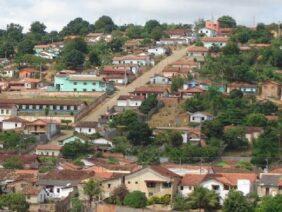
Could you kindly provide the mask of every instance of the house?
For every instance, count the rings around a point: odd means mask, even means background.
[[[133,93],[136,96],[144,96],[146,98],[150,95],[155,95],[159,97],[163,97],[168,95],[169,93],[168,87],[167,86],[153,85],[154,86],[151,85],[147,86],[142,86],[135,89]]]
[[[143,96],[126,95],[125,95],[121,95],[117,100],[117,107],[123,107],[123,108],[125,107],[136,108],[140,107],[142,103],[145,99],[145,97]]]
[[[88,138],[85,136],[83,136],[79,134],[75,135],[73,135],[69,137],[63,139],[58,142],[58,144],[63,146],[68,143],[77,142],[85,143],[88,142],[89,138]]]
[[[262,83],[261,88],[261,97],[264,98],[271,98],[280,99],[282,94],[282,84],[278,82],[272,81],[269,80]]]
[[[18,70],[15,66],[11,65],[7,65],[9,66],[4,66],[4,67],[0,69],[0,76],[4,78],[10,78],[14,77],[16,73]]]
[[[218,194],[220,198],[220,203],[223,204],[224,200],[227,196],[231,189],[237,189],[235,190],[240,191],[245,195],[246,195],[254,191],[254,189],[257,177],[255,173],[216,173],[212,174],[187,174],[182,178],[178,188],[179,193],[184,196],[189,196],[194,190],[196,186],[201,186],[210,190],[214,190]]]
[[[255,84],[246,83],[242,82],[234,82],[227,85],[227,93],[229,93],[233,90],[239,90],[243,92],[245,94],[257,94],[257,85]]]
[[[149,55],[158,56],[164,56],[168,54],[169,52],[167,48],[161,47],[153,47],[155,48],[150,48],[148,49],[148,53]]]
[[[8,84],[8,90],[11,91],[18,91],[32,89],[36,89],[41,87],[42,85],[42,81],[39,79],[29,78],[25,78],[20,80],[14,81],[9,81]]]
[[[25,124],[25,128],[24,130],[25,134],[42,135],[47,136],[45,137],[49,140],[60,132],[60,125],[56,122],[51,120],[37,119],[37,120],[30,122],[29,122]]]
[[[36,75],[40,74],[39,73],[38,71],[32,68],[24,68],[26,69],[21,69],[19,72],[19,79],[30,78],[36,78]]]
[[[105,81],[102,77],[94,75],[80,74],[64,74],[60,73],[55,76],[54,83],[54,88],[56,91],[67,92],[100,92],[113,91],[114,89],[113,85],[112,84]]]
[[[26,201],[30,204],[39,204],[44,203],[47,197],[47,192],[41,187],[29,186],[25,186],[27,187],[24,187],[21,193],[26,197]]]
[[[64,114],[65,117],[67,114],[74,115],[78,113],[86,107],[86,103],[78,100],[65,99],[45,98],[40,99],[32,98],[0,98],[0,118],[3,117],[2,120],[11,117],[9,116],[14,116],[24,114],[25,116],[29,115],[32,116],[40,114],[46,117],[46,110],[49,116],[53,115],[57,115]]]
[[[115,179],[111,179],[107,181],[102,182],[102,186],[104,191],[107,196],[117,187],[124,183],[129,192],[137,190],[145,193],[147,197],[158,196],[170,195],[171,197],[175,194],[177,190],[177,186],[180,181],[181,177],[178,175],[161,166],[150,166],[126,175],[123,177],[119,177]]]
[[[181,98],[185,99],[193,97],[198,94],[201,94],[205,92],[205,90],[204,90],[198,86],[194,87],[188,88],[184,90],[181,90],[180,92]]]
[[[13,104],[5,101],[5,100],[4,98],[2,102],[0,99],[0,122],[11,117],[12,116],[16,116],[17,114],[17,109],[16,105]]]
[[[104,66],[102,73],[103,75],[114,74],[119,74],[119,73],[124,75],[126,71],[129,76],[132,72],[135,76],[136,75],[141,71],[141,69],[139,65],[129,64],[117,64],[119,65],[108,66]]]
[[[47,194],[47,199],[50,200],[60,200],[65,198],[69,196],[69,194],[75,190],[76,190],[78,184],[83,180],[88,179],[94,176],[94,173],[90,172],[86,172],[81,170],[77,171],[71,170],[53,170],[45,174],[40,176],[37,184],[43,187]]]
[[[123,46],[123,50],[126,52],[132,53],[136,50],[138,50],[141,46],[143,39],[130,39],[132,40],[127,40]]]
[[[189,46],[187,49],[187,56],[193,58],[202,58],[208,55],[208,48],[201,46]]]
[[[183,86],[183,90],[185,90],[191,88],[195,88],[196,86],[200,86],[199,85],[198,81],[197,81],[193,79],[194,80],[191,80],[184,82]]]
[[[228,41],[228,38],[226,37],[204,37],[203,36],[202,41],[204,45],[204,47],[208,48],[208,49],[214,46],[216,46],[220,48],[224,47],[224,45],[225,47]]]
[[[95,150],[98,151],[107,151],[111,150],[114,146],[113,142],[104,138],[96,138],[98,139],[94,139],[90,142],[95,146]]]
[[[171,67],[176,68],[186,68],[192,70],[193,68],[197,68],[198,66],[198,64],[193,58],[185,57],[183,58],[182,58],[175,62],[170,64]]]
[[[46,145],[38,145],[36,148],[36,155],[43,156],[47,156],[58,157],[60,154],[60,150],[61,152],[62,147],[58,145],[48,144],[44,144]]]
[[[165,67],[163,71],[163,76],[168,78],[170,79],[176,76],[181,76],[185,78],[186,77],[191,73],[191,69],[190,68],[178,67],[172,67],[171,65],[166,67]]]
[[[75,124],[75,132],[81,133],[84,134],[89,134],[87,135],[95,134],[97,132],[98,124],[97,122],[79,122]]]
[[[114,57],[112,63],[114,64],[112,65],[126,64],[130,64],[142,66],[154,66],[155,62],[154,61],[150,56],[146,55],[128,55],[126,56]]]
[[[23,119],[16,116],[13,116],[9,118],[2,121],[2,130],[4,131],[9,130],[13,130],[19,128],[24,128],[25,124],[29,122],[28,121]]]
[[[205,23],[205,28],[213,30],[217,32],[221,31],[220,30],[220,25],[218,21],[208,20],[206,20]]]
[[[64,43],[62,42],[55,42],[53,43],[41,45],[35,45],[34,48],[35,56],[40,57],[42,58],[51,60],[57,58],[61,52],[64,46]]]
[[[217,32],[215,30],[204,27],[204,28],[199,29],[198,33],[201,35],[203,35],[207,37],[216,37],[217,36]]]
[[[102,33],[90,33],[86,35],[85,38],[85,43],[86,41],[89,45],[93,45],[100,41],[104,41],[109,42],[112,40],[112,36],[110,35],[106,35]]]
[[[171,80],[170,78],[163,76],[165,75],[156,74],[152,77],[150,77],[150,84],[164,85],[168,85],[171,84]]]
[[[191,36],[191,31],[190,31],[187,29],[169,29],[171,30],[166,30],[164,33],[170,37],[171,39],[175,39],[189,37]]]
[[[259,181],[257,187],[257,193],[259,197],[270,196],[275,196],[279,194],[282,194],[282,173],[261,173],[259,179]]]
[[[206,112],[196,112],[191,114],[190,115],[190,122],[193,123],[201,123],[205,121],[209,121],[213,119],[213,116],[210,114]]]
[[[188,38],[164,38],[162,39],[161,39],[158,41],[156,43],[157,46],[171,46],[184,45],[188,45],[190,43],[190,39]]]

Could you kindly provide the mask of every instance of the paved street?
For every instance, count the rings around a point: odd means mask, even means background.
[[[145,73],[130,84],[126,86],[122,87],[110,98],[106,99],[104,103],[100,105],[90,112],[83,120],[84,121],[98,121],[101,115],[105,114],[109,108],[111,108],[116,105],[118,97],[121,95],[126,95],[130,92],[134,91],[134,89],[140,86],[144,85],[149,81],[150,77],[155,76],[153,75],[161,73],[164,68],[171,63],[172,63],[178,60],[184,56],[186,52],[186,48],[184,48],[180,50],[177,50],[170,56],[166,58],[159,63],[150,70]]]

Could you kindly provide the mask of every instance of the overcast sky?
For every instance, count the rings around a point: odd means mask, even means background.
[[[129,23],[142,24],[150,19],[156,19],[161,22],[174,23],[193,23],[196,19],[201,18],[211,19],[212,17],[216,18],[227,14],[233,16],[237,21],[237,23],[252,26],[254,21],[268,23],[282,21],[282,0],[0,0],[0,28],[5,28],[8,23],[18,23],[25,27],[25,31],[28,30],[30,23],[37,20],[45,23],[48,31],[53,30],[59,30],[71,20],[77,17],[81,17],[87,20],[91,23],[94,23],[96,19],[102,15],[110,15],[117,24],[124,24]]]

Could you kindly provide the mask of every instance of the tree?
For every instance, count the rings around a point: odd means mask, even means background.
[[[279,131],[279,128],[277,129],[270,128],[270,129],[267,128],[263,134],[254,142],[253,149],[252,158],[251,162],[261,167],[265,167],[266,163],[268,162],[269,164],[279,159],[279,136],[281,136],[281,128]]]
[[[100,66],[101,64],[100,58],[98,53],[95,51],[91,51],[89,55],[89,60],[92,65],[96,66]]]
[[[41,34],[39,35],[44,35],[46,33],[45,29],[46,31],[46,27],[45,24],[38,21],[36,21],[32,23],[30,28],[30,32],[32,33]]]
[[[173,209],[179,211],[189,211],[190,207],[191,208],[189,204],[188,198],[186,198],[180,195],[178,195],[174,198],[173,203]]]
[[[110,47],[113,52],[121,52],[122,50],[122,46],[123,48],[124,42],[125,40],[123,38],[119,37],[114,37],[110,43],[109,44]]]
[[[229,211],[236,212],[249,212],[253,210],[252,207],[252,206],[245,196],[239,191],[238,191],[233,190],[229,191],[228,195],[224,202],[223,207],[223,211],[226,212],[231,212]]]
[[[70,211],[73,212],[79,212],[84,211],[84,207],[83,203],[78,199],[80,198],[74,197],[72,198],[71,199],[71,207]]]
[[[21,25],[12,23],[8,25],[7,24],[7,28],[6,31],[5,36],[7,39],[8,40],[12,42],[17,43],[21,41],[23,37],[23,32],[22,34],[23,28]]]
[[[119,205],[123,204],[124,200],[126,196],[129,192],[125,185],[123,184],[113,190],[112,195],[111,193],[111,198],[114,204],[118,204]]]
[[[78,141],[73,141],[75,142],[72,142],[65,144],[62,150],[62,155],[66,158],[75,159],[81,156],[83,156],[88,154],[92,151],[90,151],[90,147],[88,143],[82,143]]]
[[[248,146],[248,142],[246,138],[245,137],[245,131],[243,127],[232,127],[228,129],[224,132],[224,134],[223,139],[225,143],[226,145],[227,143],[227,149],[231,150],[235,150],[245,148]]]
[[[82,52],[81,52],[77,50],[73,50],[69,52],[68,52],[63,55],[62,60],[63,64],[68,68],[74,68],[74,69],[82,66],[84,62],[85,58],[85,57]]]
[[[3,209],[6,207],[10,210],[12,211],[21,212],[27,212],[29,208],[29,204],[26,201],[26,199],[24,195],[19,193],[8,193],[10,194],[1,195],[0,198],[0,208]]]
[[[157,96],[155,95],[150,95],[147,97],[148,98],[144,100],[139,108],[139,109],[142,113],[147,114],[154,108],[156,107],[158,103]]]
[[[84,194],[88,196],[89,202],[90,207],[92,202],[92,201],[96,201],[99,200],[102,193],[102,189],[100,185],[100,182],[98,181],[96,181],[92,179],[88,180],[90,181],[87,181],[83,188]]]
[[[155,148],[151,146],[149,146],[149,147],[143,150],[139,150],[138,152],[137,159],[137,163],[143,165],[143,166],[146,165],[160,164],[160,158],[159,149]]]
[[[172,78],[171,90],[174,92],[178,92],[179,89],[182,88],[182,87],[184,83],[184,79],[180,76],[177,76]]]
[[[129,129],[127,137],[132,145],[137,146],[145,146],[151,143],[152,130],[150,128],[147,123],[141,122],[135,122],[137,123],[132,123],[134,124],[130,126]]]
[[[146,205],[147,199],[145,195],[145,193],[138,191],[133,191],[126,195],[125,199],[124,200],[124,204],[127,206],[134,208],[144,208]]]
[[[155,143],[158,145],[166,145],[164,144],[174,147],[179,147],[181,146],[183,142],[183,138],[180,132],[173,130],[168,130],[163,132],[162,132],[157,135],[155,139]]]
[[[88,50],[86,42],[82,39],[81,38],[77,38],[77,39],[72,40],[65,43],[63,50],[62,49],[63,54],[66,53],[67,53],[73,50],[76,50],[86,54],[87,52],[88,54]]]
[[[14,49],[13,43],[9,41],[6,41],[0,44],[0,56],[3,58],[7,58],[11,57],[14,53],[15,52]]]
[[[16,156],[14,156],[9,158],[8,158],[4,160],[3,167],[6,169],[22,169],[23,167],[22,161],[21,161],[20,157]]]
[[[150,20],[145,23],[144,31],[148,33],[149,34],[151,34],[153,30],[157,27],[161,27],[160,23],[156,20]]]
[[[122,113],[114,117],[110,125],[112,127],[124,126],[126,129],[127,130],[128,130],[130,126],[134,125],[135,123],[139,123],[138,117],[136,112],[135,112],[131,110],[127,110]]]
[[[277,195],[273,197],[272,196],[268,196],[263,198],[261,203],[258,206],[255,211],[258,212],[275,212],[282,211],[282,195],[280,194]]]
[[[160,40],[162,38],[163,34],[163,30],[161,26],[156,26],[158,27],[153,28],[150,34],[150,38],[151,38],[156,41]]]
[[[235,19],[231,18],[233,17],[227,16],[223,16],[219,18],[218,21],[221,28],[234,28],[236,27],[236,23]]]
[[[195,97],[188,99],[185,101],[184,106],[185,110],[189,111],[190,113],[194,113],[200,111],[204,111],[206,109],[206,105],[205,105],[203,100],[203,96],[199,95],[196,95]]]
[[[240,52],[240,50],[237,44],[238,43],[233,42],[229,42],[222,50],[224,55],[238,55]]]
[[[239,98],[240,100],[243,96],[243,92],[241,90],[235,89],[231,91],[230,94],[230,98],[233,99]]]
[[[93,31],[94,28],[93,25],[90,25],[89,22],[86,21],[81,18],[76,18],[68,23],[67,26],[64,27],[61,33],[65,36],[68,35],[85,35],[90,32]]]
[[[251,126],[261,127],[265,127],[267,125],[267,121],[266,117],[262,114],[256,113],[253,113],[249,114],[246,118],[246,125]]]
[[[33,54],[34,50],[35,43],[31,40],[29,39],[25,39],[19,43],[18,46],[18,53],[23,54]]]
[[[211,137],[217,138],[221,138],[221,137],[223,134],[223,124],[217,119],[213,119],[215,120],[209,121],[204,122],[202,126],[202,130],[203,134],[204,134],[209,138],[213,138]]]
[[[95,30],[96,32],[111,33],[116,27],[112,19],[110,18],[112,17],[106,16],[105,15],[101,17],[95,22]]]
[[[206,188],[200,187],[196,187],[189,197],[189,202],[192,207],[192,208],[199,209],[204,209],[205,211],[208,210],[216,208],[218,205],[219,198],[217,194],[213,191],[211,191]]]
[[[256,104],[254,110],[256,113],[260,113],[266,115],[270,115],[277,112],[278,110],[278,106],[272,102],[271,101],[267,101],[265,102],[260,102]]]
[[[127,29],[126,30],[126,35],[131,39],[135,39],[142,38],[143,27],[141,26],[133,25],[129,25]]]

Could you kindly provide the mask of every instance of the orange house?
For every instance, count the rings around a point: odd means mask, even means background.
[[[26,68],[19,71],[19,77],[20,79],[29,78],[35,78],[35,76],[38,71],[32,68]]]

